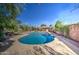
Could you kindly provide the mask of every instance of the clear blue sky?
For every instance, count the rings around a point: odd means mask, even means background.
[[[52,3],[46,4],[47,3],[43,4],[45,3],[41,4],[34,4],[28,3],[30,4],[25,4],[27,5],[23,6],[23,10],[19,16],[16,18],[19,19],[21,21],[22,21],[23,24],[29,24],[35,26],[39,26],[41,24],[45,24],[50,25],[50,24],[54,25],[55,24],[57,20],[59,20],[66,24],[70,24],[79,22],[79,9],[72,10],[75,8],[79,5],[79,4],[68,4],[64,3],[66,4],[63,4],[59,3],[61,4],[56,3]]]

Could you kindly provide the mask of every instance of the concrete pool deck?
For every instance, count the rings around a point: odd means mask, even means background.
[[[7,50],[2,53],[2,54],[6,54],[9,55],[7,54],[12,55],[75,55],[77,54],[73,51],[65,44],[61,41],[59,39],[55,38],[55,40],[51,42],[46,44],[36,45],[24,45],[19,42],[18,39],[23,36],[27,35],[29,34],[23,33],[23,35],[18,35],[14,37],[15,42],[14,42],[12,46],[7,49]]]

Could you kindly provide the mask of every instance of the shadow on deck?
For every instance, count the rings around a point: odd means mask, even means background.
[[[0,46],[0,53],[3,52],[4,52],[10,47],[11,47],[14,41],[10,41],[9,44],[4,46]]]

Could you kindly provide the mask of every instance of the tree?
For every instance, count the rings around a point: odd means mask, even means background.
[[[52,28],[53,28],[52,24],[50,24],[49,27]]]
[[[45,24],[41,24],[41,27],[46,26]]]
[[[63,26],[64,26],[62,22],[61,21],[57,21],[55,25],[55,30],[60,31],[62,31]]]
[[[16,17],[20,12],[21,11],[20,6],[16,5],[18,4],[14,4],[8,3],[10,4],[3,3],[5,4],[0,4],[0,37],[1,37],[5,34],[1,34],[5,31],[6,28],[6,30],[10,29],[8,30],[13,29],[17,29],[17,23],[18,25],[16,18]]]
[[[70,35],[69,34],[69,26],[65,25],[64,25],[62,29],[63,34],[66,36]]]
[[[50,24],[49,27],[52,27],[52,24]]]
[[[69,32],[69,26],[63,24],[61,21],[57,21],[55,25],[55,30],[61,32],[64,36],[68,36]]]
[[[22,31],[26,31],[31,30],[32,27],[28,25],[22,24],[21,26],[20,24],[20,28]]]

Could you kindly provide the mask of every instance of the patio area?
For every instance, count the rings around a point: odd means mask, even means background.
[[[22,35],[18,35],[13,38],[15,42],[11,45],[13,46],[11,46],[3,52],[0,53],[4,55],[10,55],[8,54],[13,55],[75,55],[78,53],[76,53],[67,45],[63,42],[57,38],[55,38],[55,40],[49,43],[40,45],[24,45],[19,42],[18,41],[19,38],[28,34],[29,33],[25,34],[27,33],[23,33]]]

